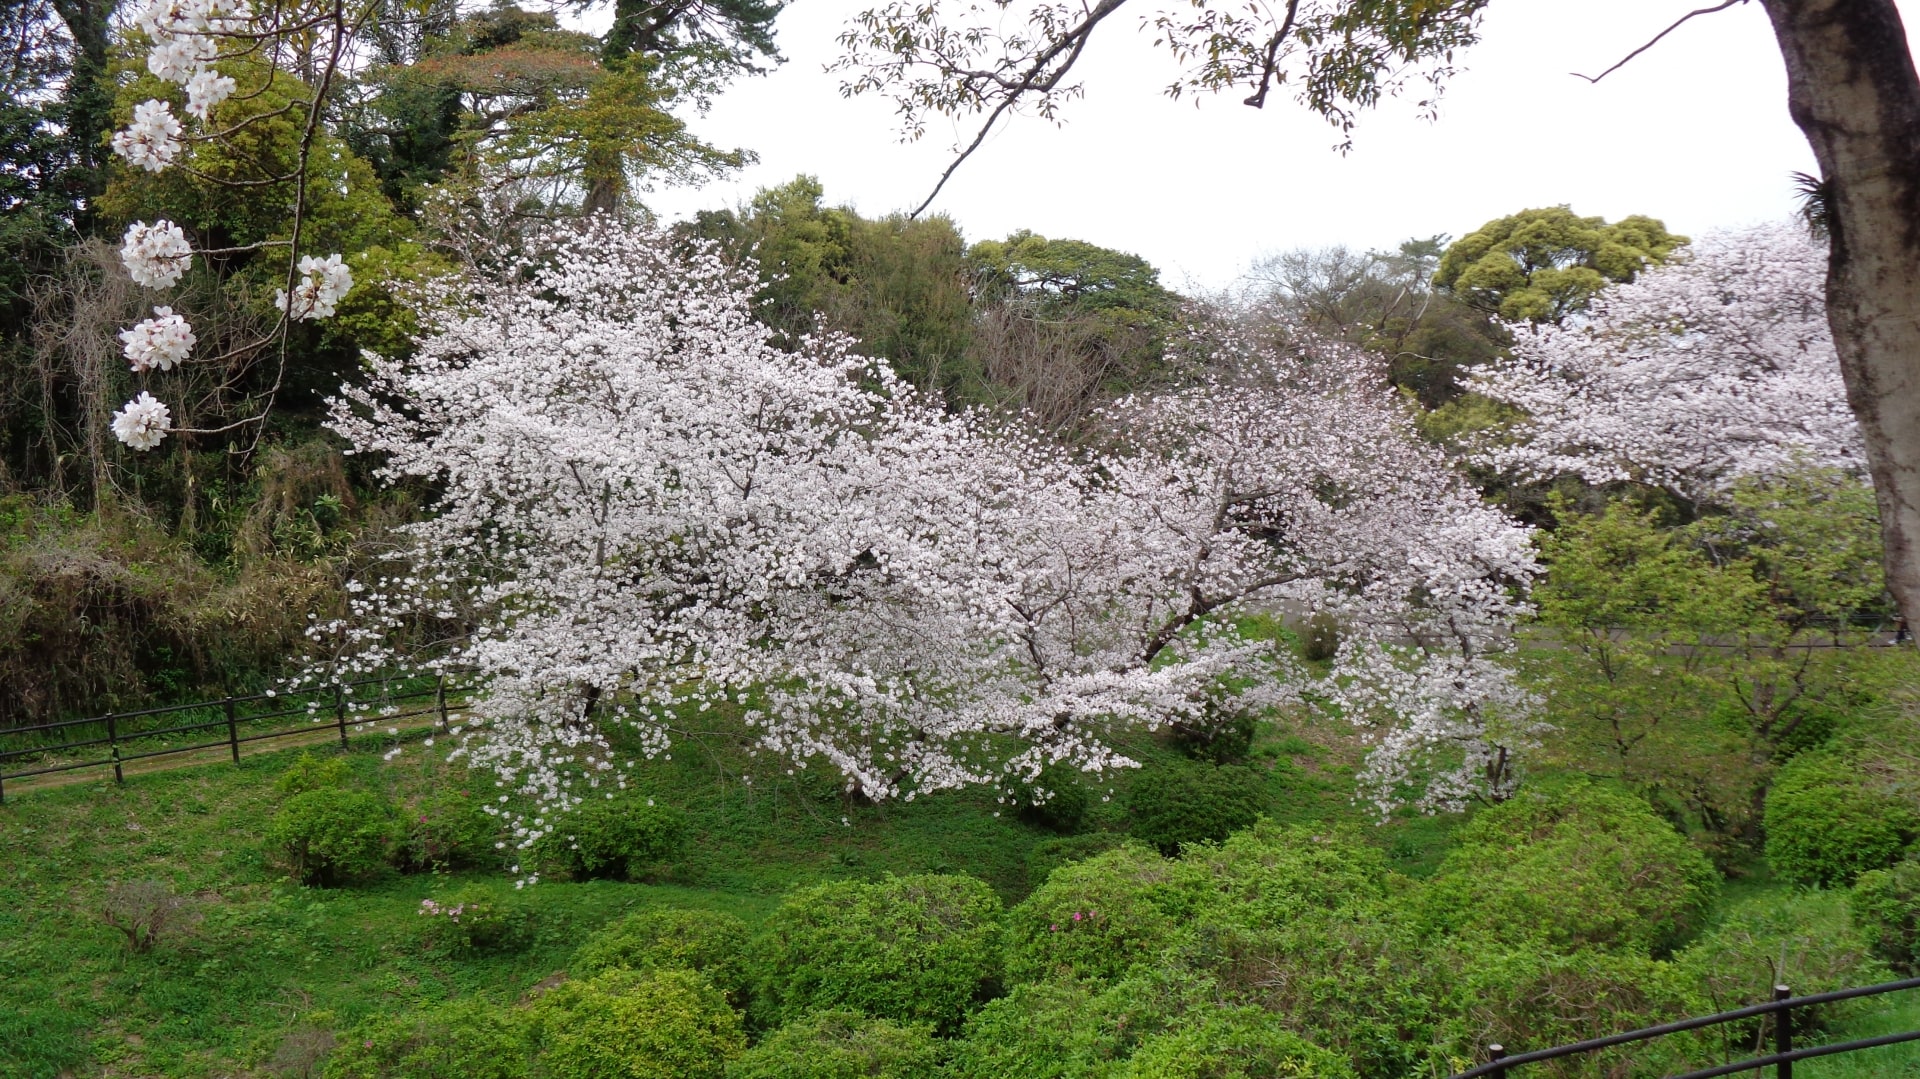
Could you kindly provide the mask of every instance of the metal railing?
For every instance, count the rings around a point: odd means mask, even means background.
[[[1731,1011],[1536,1051],[1509,1055],[1506,1047],[1496,1044],[1488,1045],[1488,1062],[1456,1074],[1452,1079],[1477,1079],[1484,1076],[1506,1079],[1509,1069],[1707,1027],[1774,1015],[1774,1053],[1667,1077],[1671,1079],[1702,1079],[1774,1067],[1777,1079],[1792,1079],[1792,1066],[1795,1061],[1920,1040],[1920,1030],[1795,1049],[1793,1037],[1793,1010],[1920,987],[1920,978],[1899,981],[1793,998],[1789,986],[1774,986],[1775,1000]]]
[[[240,760],[242,745],[333,729],[342,747],[348,745],[350,734],[376,725],[431,715],[442,731],[449,725],[450,699],[471,687],[450,685],[443,673],[429,679],[418,676],[378,677],[287,693],[269,692],[110,714],[0,730],[0,804],[4,804],[7,781],[84,769],[111,767],[116,783],[123,783],[125,763],[228,746],[234,763]],[[193,722],[165,724],[165,718],[189,713],[212,717]],[[298,715],[305,723],[263,730],[263,726]],[[186,737],[191,744],[175,745],[166,740]],[[76,759],[73,751],[93,751]],[[427,702],[408,711],[409,703]]]

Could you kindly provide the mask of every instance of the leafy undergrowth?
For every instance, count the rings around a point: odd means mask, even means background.
[[[644,763],[638,779],[646,793],[685,810],[690,828],[683,854],[644,883],[542,881],[525,897],[537,910],[534,942],[517,954],[450,957],[424,941],[420,903],[468,885],[512,891],[508,870],[385,876],[347,888],[308,888],[291,884],[267,860],[260,840],[281,799],[272,782],[294,757],[272,753],[228,763],[29,793],[0,809],[0,1078],[46,1079],[63,1074],[191,1077],[297,1069],[300,1045],[374,1014],[465,996],[511,1003],[562,970],[583,937],[618,916],[652,905],[730,911],[753,925],[792,887],[825,880],[935,871],[976,875],[1012,901],[1029,888],[1028,854],[1057,834],[1019,820],[988,791],[955,792],[872,807],[845,800],[827,777],[802,772],[743,782],[738,730],[720,729],[680,741],[672,758]],[[1347,797],[1352,771],[1336,749],[1262,729],[1252,764],[1267,786],[1272,816],[1290,822],[1359,820]],[[412,745],[388,761],[384,745],[367,738],[342,755],[361,786],[403,802],[462,786],[477,796],[495,794],[493,779],[447,763],[441,749]],[[149,878],[197,898],[199,925],[136,956],[99,916],[111,884]],[[1412,872],[1439,856],[1447,822],[1419,820],[1374,833]],[[1127,774],[1092,792],[1084,830],[1123,830]],[[1131,750],[1152,765],[1177,755],[1145,737]]]

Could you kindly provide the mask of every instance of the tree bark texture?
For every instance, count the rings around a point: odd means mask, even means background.
[[[1828,283],[1828,314],[1850,401],[1861,427],[1880,510],[1889,588],[1909,625],[1920,627],[1920,82],[1894,0],[1763,0],[1787,66],[1791,115],[1808,139],[1821,169],[1831,247]]]

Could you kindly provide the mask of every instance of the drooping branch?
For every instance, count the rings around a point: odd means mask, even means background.
[[[1727,0],[1715,6],[1693,10],[1684,15],[1638,48],[1598,75],[1589,76],[1576,72],[1569,73],[1595,84],[1649,50],[1665,37],[1693,18],[1718,12],[1745,3],[1747,0]]]

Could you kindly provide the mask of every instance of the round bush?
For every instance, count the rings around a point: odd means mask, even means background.
[[[1093,801],[1077,770],[1055,763],[1044,768],[1033,782],[1018,785],[1013,793],[1019,818],[1027,823],[1065,834],[1076,832],[1083,826]]]
[[[1243,766],[1174,765],[1149,767],[1136,776],[1126,799],[1130,818],[1129,833],[1172,857],[1184,844],[1224,840],[1229,833],[1252,824],[1268,804],[1261,775]]]
[[[736,1003],[744,1002],[748,985],[747,963],[748,931],[745,923],[733,915],[705,910],[658,908],[631,914],[591,936],[575,954],[569,971],[576,977],[587,977],[612,969],[691,969],[699,972]]]
[[[1841,758],[1823,754],[1803,754],[1782,768],[1765,802],[1766,859],[1779,876],[1791,882],[1818,886],[1851,884],[1862,872],[1892,865],[1920,831],[1920,816],[1907,801],[1874,787],[1860,769]]]
[[[501,831],[499,819],[487,813],[479,802],[461,791],[428,797],[405,811],[404,863],[410,870],[438,872],[498,863],[502,859],[496,847]]]
[[[1251,750],[1257,727],[1254,717],[1246,712],[1210,709],[1203,716],[1189,720],[1180,720],[1173,723],[1169,731],[1172,743],[1190,758],[1218,765],[1243,764]]]
[[[293,878],[305,884],[330,885],[371,875],[386,865],[396,842],[397,832],[390,803],[370,793],[323,787],[295,795],[284,804],[267,828],[266,845],[272,857],[287,869]]]
[[[1191,1010],[1209,1006],[1216,991],[1210,982],[1174,968],[1145,969],[1106,988],[1078,981],[1040,982],[1016,986],[1008,995],[987,1004],[968,1020],[964,1036],[950,1043],[947,1075],[953,1079],[1079,1079],[1091,1076],[1113,1076],[1143,1039],[1170,1028]]]
[[[519,950],[531,942],[533,934],[533,911],[511,894],[500,896],[483,887],[467,887],[442,900],[429,898],[422,901],[417,913],[423,924],[423,936],[430,946],[449,953],[482,952],[501,953]]]
[[[1866,871],[1858,878],[1849,896],[1849,904],[1853,923],[1869,942],[1875,954],[1904,976],[1911,977],[1920,971],[1920,859],[1910,858],[1888,869]]]
[[[1193,1013],[1193,1020],[1144,1040],[1120,1075],[1126,1079],[1279,1079],[1283,1077],[1322,1077],[1326,1079],[1351,1079],[1355,1074],[1348,1060],[1312,1044],[1286,1029],[1280,1016],[1252,1007],[1203,1008]]]
[[[1114,979],[1155,956],[1181,935],[1182,928],[1209,898],[1209,883],[1203,870],[1183,862],[1167,860],[1141,846],[1129,845],[1055,870],[1045,884],[1009,912],[1006,923],[1008,978],[1017,983],[1065,976],[1093,980]]]
[[[680,810],[633,797],[583,802],[541,842],[541,850],[578,879],[604,878],[635,879],[678,854],[686,835],[686,817]]]
[[[1567,952],[1589,947],[1644,954],[1677,946],[1700,924],[1720,881],[1709,861],[1637,797],[1592,783],[1576,782],[1552,789],[1524,791],[1513,799],[1480,812],[1457,833],[1457,843],[1425,890],[1423,909],[1435,928],[1481,935],[1509,943],[1528,942]]]
[[[1369,908],[1386,900],[1393,877],[1384,854],[1354,837],[1300,826],[1283,826],[1264,820],[1231,836],[1220,846],[1190,849],[1184,860],[1206,868],[1216,888],[1231,905],[1233,920],[1250,928],[1285,925],[1308,911]]]
[[[964,876],[926,875],[891,878],[878,882],[840,881],[797,890],[774,912],[754,947],[761,1002],[777,1025],[818,1009],[850,1009],[879,1018],[932,1024],[949,1031],[998,978],[1000,963],[999,920],[1003,911],[996,895],[982,882]]]
[[[564,982],[539,1000],[531,1010],[530,1019],[538,1052],[538,1074],[544,1079],[723,1079],[727,1063],[745,1048],[739,1019],[720,993],[696,972],[683,970],[627,971],[615,969],[588,980]]]
[[[275,780],[274,787],[276,794],[286,797],[327,788],[342,788],[351,786],[353,777],[348,762],[336,756],[315,757],[312,753],[303,751],[293,764]]]
[[[1025,859],[1029,888],[1036,889],[1043,885],[1054,870],[1064,865],[1079,861],[1129,843],[1128,837],[1116,833],[1094,832],[1080,835],[1060,837],[1043,841],[1030,848]]]
[[[942,1048],[925,1025],[904,1026],[846,1011],[827,1011],[813,1014],[772,1033],[729,1066],[726,1079],[934,1079],[941,1065]]]
[[[390,1079],[399,1075],[411,1079],[528,1079],[530,1046],[524,1023],[513,1012],[466,999],[428,1010],[397,1015],[371,1017],[344,1034],[325,1062],[324,1079]]]

